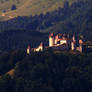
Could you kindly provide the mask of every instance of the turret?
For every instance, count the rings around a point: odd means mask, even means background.
[[[27,54],[30,54],[31,49],[29,45],[27,49]]]
[[[66,38],[65,39],[65,34],[63,34],[62,39],[65,40]]]
[[[75,36],[73,34],[71,45],[71,50],[76,50],[76,43]]]
[[[73,34],[72,41],[75,42],[75,40],[76,42],[75,37]]]
[[[53,47],[54,45],[54,37],[52,32],[49,37],[49,47]]]
[[[41,42],[39,47],[41,52],[42,51],[44,50],[43,43]]]
[[[71,44],[71,50],[73,50],[73,52],[76,48],[75,42],[72,41]]]
[[[60,36],[56,35],[55,40],[55,46],[57,44],[59,37]]]
[[[83,50],[83,46],[82,48],[83,42],[82,40],[79,40],[79,51],[82,52]]]

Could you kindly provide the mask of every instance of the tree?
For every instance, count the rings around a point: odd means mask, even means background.
[[[16,5],[12,5],[11,10],[16,10]]]

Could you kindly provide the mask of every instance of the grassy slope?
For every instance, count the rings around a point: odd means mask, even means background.
[[[0,14],[3,10],[10,11],[12,5],[15,4],[17,7],[18,8],[26,2],[26,0],[10,0],[2,2],[1,1],[3,0],[0,0]]]
[[[63,7],[63,0],[25,0],[27,1],[23,0],[23,2],[19,4],[19,5],[16,10],[12,11],[9,11],[5,13],[7,15],[5,17],[1,17],[0,19],[5,20],[9,19],[9,16],[15,17],[20,16],[25,16],[38,14],[43,13],[45,13],[49,11],[52,11],[58,8],[59,7]],[[73,0],[69,0],[70,4],[72,1]],[[3,8],[4,6],[5,5],[2,6]],[[7,4],[6,5],[7,7]],[[1,5],[0,7],[1,8]]]

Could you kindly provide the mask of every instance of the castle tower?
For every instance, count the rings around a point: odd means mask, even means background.
[[[29,45],[27,49],[27,54],[30,54],[31,49]]]
[[[75,36],[73,34],[71,45],[71,50],[76,50],[76,43]]]
[[[75,38],[74,34],[72,38],[73,42],[77,41],[75,39]]]
[[[57,44],[59,37],[60,36],[56,35],[55,40],[55,46]]]
[[[43,43],[41,42],[39,47],[41,52],[42,51],[44,50]]]
[[[63,34],[62,37],[63,40],[65,40],[65,34]]]
[[[82,52],[83,52],[83,47],[82,44],[83,46],[83,41],[81,40],[79,40],[79,51]]]
[[[50,47],[54,46],[54,37],[52,32],[49,37],[49,47]]]
[[[73,52],[76,48],[75,42],[71,42],[71,49]]]

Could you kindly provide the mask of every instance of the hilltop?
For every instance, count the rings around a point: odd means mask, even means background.
[[[92,90],[92,53],[87,54],[83,53],[81,54],[76,52],[76,54],[74,54],[70,52],[56,52],[52,50],[50,50],[43,52],[35,53],[31,52],[30,55],[26,55],[25,51],[17,51],[17,50],[10,53],[4,53],[1,55],[0,56],[0,73],[2,76],[0,79],[0,92],[91,92]],[[7,72],[8,71],[10,72]]]
[[[56,10],[60,7],[62,8],[64,6],[64,2],[67,0],[21,0],[23,1],[19,0],[13,0],[15,1],[11,0],[6,1],[4,0],[2,4],[2,0],[0,3],[0,13],[1,17],[0,15],[0,20],[5,20],[13,18],[19,16],[23,16],[36,15],[41,13],[45,13],[44,14],[48,12]],[[11,10],[12,5],[15,5],[16,7],[16,9],[15,10]],[[77,0],[69,0],[69,4],[70,4],[75,1]],[[5,11],[4,12],[5,15],[1,14],[4,13],[1,11]]]

